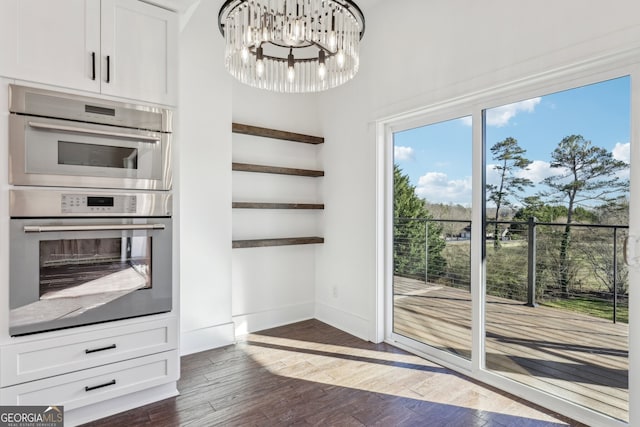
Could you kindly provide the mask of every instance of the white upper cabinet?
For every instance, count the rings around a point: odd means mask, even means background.
[[[1,0],[0,5],[0,74],[7,77],[91,91],[100,91],[100,84],[98,71],[100,56],[100,0],[69,0],[61,1],[39,0]],[[93,72],[94,64],[96,68],[95,77]]]
[[[120,96],[163,104],[172,105],[176,104],[177,75],[177,43],[178,23],[176,14],[161,8],[137,1],[127,0],[102,0],[102,23],[101,30],[102,52],[102,92],[109,95]]]
[[[176,13],[136,0],[1,0],[0,5],[0,76],[99,93],[158,104],[175,105],[177,98],[177,48],[178,22]]]

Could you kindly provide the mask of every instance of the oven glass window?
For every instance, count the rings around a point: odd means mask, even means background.
[[[69,165],[115,168],[126,169],[138,169],[138,150],[134,148],[71,142],[63,141],[58,141],[58,164]]]
[[[60,240],[44,240],[39,242],[40,259],[39,263],[40,299],[48,299],[105,295],[127,294],[136,290],[151,287],[151,253],[152,237],[137,236],[133,237],[90,239]]]

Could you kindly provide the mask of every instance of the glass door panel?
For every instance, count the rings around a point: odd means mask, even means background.
[[[471,302],[470,285],[472,136],[471,116],[394,133],[394,161],[393,333],[467,359],[471,359]]]
[[[116,292],[120,292],[124,289],[142,289],[151,287],[151,236],[135,236],[133,237],[77,239],[45,240],[39,241],[39,267],[40,299],[48,299]]]
[[[485,236],[486,269],[485,336],[486,369],[549,394],[620,420],[628,421],[628,342],[629,288],[628,271],[621,255],[629,224],[630,120],[630,77],[624,77],[485,110],[486,205]]]

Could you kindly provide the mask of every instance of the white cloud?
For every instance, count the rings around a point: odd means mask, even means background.
[[[468,127],[472,126],[472,116],[466,116],[459,119],[463,125],[470,126]]]
[[[507,125],[511,119],[521,112],[526,112],[530,113],[534,111],[536,106],[541,102],[541,97],[531,99],[494,108],[487,110],[486,115],[486,123],[488,126],[503,127]]]
[[[463,179],[450,180],[447,174],[440,172],[430,172],[420,177],[415,192],[420,197],[426,198],[429,202],[438,203],[447,203],[467,205],[471,205],[471,191],[472,181],[470,176]]]
[[[552,168],[549,162],[541,160],[535,160],[528,166],[527,170],[521,170],[516,173],[516,176],[523,178],[527,178],[535,184],[537,184],[543,180],[548,177],[561,175],[566,172],[566,168]]]
[[[562,174],[566,171],[562,168],[551,168],[550,163],[542,160],[535,160],[530,164],[526,170],[519,170],[515,172],[516,177],[523,178],[528,178],[535,186],[544,179],[551,176],[557,176]],[[486,180],[487,184],[498,185],[500,179],[499,172],[493,168],[495,165],[491,164],[487,165],[486,174]]]
[[[396,146],[394,148],[394,157],[396,161],[401,161],[412,160],[414,157],[414,150],[412,147]]]
[[[613,158],[620,161],[624,161],[625,163],[630,164],[630,143],[616,143],[615,147],[613,148],[612,153]]]
[[[616,143],[612,151],[612,155],[615,160],[623,161],[628,164],[630,164],[630,143]],[[630,170],[631,169],[627,168],[615,174],[621,179],[624,180],[628,180],[630,177]]]
[[[492,164],[487,164],[486,167],[486,183],[492,185],[498,185],[500,177],[498,171],[494,169],[496,165]]]

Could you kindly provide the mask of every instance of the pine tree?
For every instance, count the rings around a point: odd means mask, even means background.
[[[595,146],[581,135],[571,135],[562,139],[552,153],[551,167],[561,172],[542,181],[552,190],[545,195],[554,203],[565,202],[567,206],[567,219],[560,245],[559,262],[559,284],[562,295],[567,297],[570,278],[570,261],[568,254],[571,243],[571,226],[577,207],[586,206],[595,201],[611,204],[615,203],[621,193],[628,190],[629,182],[625,179],[620,179],[618,173],[628,168],[628,163],[614,159],[611,153],[603,148]]]
[[[517,140],[511,137],[509,137],[504,140],[496,143],[490,148],[493,160],[497,162],[492,168],[499,173],[499,181],[498,185],[487,184],[486,188],[488,201],[492,201],[495,205],[494,248],[500,247],[500,238],[498,222],[501,208],[512,206],[512,201],[520,196],[517,194],[524,191],[525,187],[533,186],[532,181],[526,178],[518,177],[516,173],[520,170],[526,170],[532,162],[528,159],[524,157],[526,150],[520,147]]]
[[[394,273],[412,277],[425,278],[425,266],[429,277],[437,277],[442,273],[445,262],[442,252],[445,246],[445,242],[441,235],[442,227],[437,223],[430,221],[432,217],[425,206],[425,201],[416,195],[415,186],[411,185],[409,177],[403,174],[398,166],[394,164]]]

